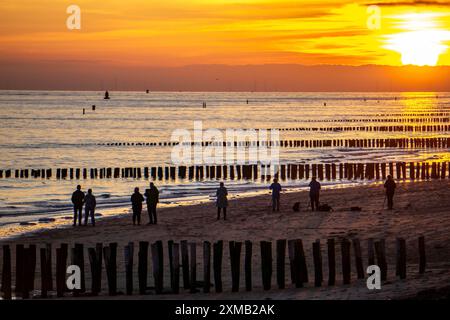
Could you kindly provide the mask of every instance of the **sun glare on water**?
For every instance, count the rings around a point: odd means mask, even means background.
[[[409,14],[396,17],[401,20],[399,27],[405,31],[387,36],[385,48],[395,51],[401,54],[401,61],[403,65],[436,66],[439,60],[439,56],[445,52],[448,47],[445,42],[450,40],[450,31],[439,29],[434,19],[437,16],[434,14]]]

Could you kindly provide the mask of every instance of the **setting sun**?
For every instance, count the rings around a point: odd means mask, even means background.
[[[439,56],[446,51],[448,46],[443,43],[450,39],[450,32],[445,30],[440,30],[434,20],[437,14],[408,14],[398,18],[402,20],[398,27],[406,31],[387,36],[387,39],[385,48],[395,51],[401,54],[401,61],[403,65],[436,66],[439,60]]]

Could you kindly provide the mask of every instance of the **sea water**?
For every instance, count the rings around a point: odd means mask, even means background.
[[[111,99],[103,100],[104,92],[46,91],[0,91],[0,169],[138,167],[171,166],[171,147],[139,146],[109,146],[100,144],[122,142],[144,143],[169,141],[175,129],[193,130],[194,121],[202,121],[203,128],[231,129],[250,129],[348,126],[370,126],[412,124],[405,122],[382,122],[393,118],[415,118],[419,112],[450,112],[450,93],[325,93],[219,92],[110,92]],[[62,180],[50,179],[2,179],[0,181],[0,228],[25,222],[38,223],[34,229],[47,226],[37,222],[42,217],[68,218],[72,215],[70,197],[77,184],[81,184],[84,191],[91,187],[97,197],[98,207],[97,212],[115,214],[128,211],[130,196],[136,186],[144,190],[150,181],[143,179]],[[280,148],[280,163],[320,163],[449,160],[449,149],[340,148]],[[197,201],[212,201],[218,181],[177,181],[173,182],[157,181],[163,204],[180,205]],[[336,139],[425,137],[448,136],[449,132],[376,132],[354,131],[280,131],[280,139]],[[267,192],[268,182],[258,181],[225,181],[231,196]],[[289,189],[305,188],[307,180],[284,182]],[[352,181],[325,181],[324,184],[337,186],[350,183],[365,183]],[[369,119],[381,119],[381,122],[370,122]],[[350,118],[353,122],[339,122]]]

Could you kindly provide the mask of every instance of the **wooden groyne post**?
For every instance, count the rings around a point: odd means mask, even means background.
[[[3,248],[3,256],[2,277],[2,281],[1,290],[3,293],[3,299],[6,300],[10,300],[12,297],[12,278],[11,257],[11,253],[10,246],[8,245],[4,245]]]
[[[285,259],[286,245],[287,241],[284,239],[280,239],[276,241],[276,245],[277,265],[277,280],[278,288],[280,289],[284,289],[285,287]]]
[[[267,241],[262,241],[260,242],[261,254],[261,261],[262,275],[263,289],[266,290],[270,290],[271,288],[272,266],[272,243]]]
[[[222,292],[223,288],[222,287],[222,271],[223,249],[223,242],[224,241],[220,240],[213,244],[213,258],[214,280],[216,294]]]

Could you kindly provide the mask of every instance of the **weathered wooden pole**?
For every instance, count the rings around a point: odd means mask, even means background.
[[[276,241],[277,266],[277,280],[278,288],[280,289],[284,289],[285,287],[285,259],[286,245],[287,241],[284,239],[280,239]]]
[[[301,239],[296,239],[297,243],[296,245],[298,253],[299,271],[299,280],[303,283],[308,283],[309,281],[305,252],[303,247],[303,243]]]
[[[48,284],[47,275],[45,271],[47,268],[47,264],[46,266],[47,261],[46,254],[47,253],[45,248],[41,248],[40,251],[40,258],[41,278],[41,298],[47,298],[47,294],[48,290],[47,285]]]
[[[103,254],[103,243],[96,243],[95,251],[96,263],[96,268],[95,272],[96,272],[95,292],[100,293],[102,285],[101,286],[102,280],[102,274]]]
[[[16,254],[15,275],[15,293],[17,297],[21,294],[22,294],[24,282],[24,249],[25,251],[24,245],[20,244],[16,244]]]
[[[218,293],[222,292],[222,271],[223,249],[223,241],[221,240],[213,244],[213,261],[214,277],[215,291]]]
[[[28,246],[28,267],[27,265],[28,271],[28,287],[30,291],[34,290],[35,275],[36,265],[36,249],[37,251],[36,245],[32,244]]]
[[[91,291],[93,295],[97,295],[99,293],[96,289],[96,284],[98,281],[97,276],[98,278],[97,268],[98,268],[97,264],[98,264],[96,251],[95,248],[88,248],[88,255],[90,263],[91,275]]]
[[[66,290],[66,283],[65,283],[67,259],[68,255],[68,245],[64,244],[60,246],[62,247],[56,249],[56,283],[57,297],[63,297],[64,293]]]
[[[178,243],[173,243],[171,254],[172,258],[170,261],[172,265],[173,274],[171,278],[171,285],[172,293],[177,294],[179,293],[180,270],[180,247]]]
[[[11,300],[12,298],[12,276],[11,257],[11,253],[10,246],[8,245],[4,245],[3,248],[3,255],[2,276],[2,283],[1,290],[3,293],[3,299],[6,300]]]
[[[262,241],[260,242],[261,252],[261,258],[262,278],[263,286],[264,290],[270,290],[271,286],[272,268],[272,243],[267,241]]]
[[[74,256],[71,258],[74,258],[76,263],[72,263],[80,267],[81,275],[81,288],[78,292],[84,293],[86,291],[85,282],[85,270],[84,249],[84,245],[79,243],[76,243],[74,247]]]
[[[105,261],[105,266],[107,274],[108,286],[108,291],[110,296],[115,296],[117,293],[117,243],[110,243],[109,246],[103,248],[104,257]]]
[[[162,243],[161,241],[157,241],[151,245],[152,260],[153,270],[153,274],[155,286],[155,290],[156,294],[161,294],[163,291],[163,271],[162,250]]]
[[[182,240],[181,243],[181,251],[182,265],[183,281],[183,285],[184,289],[189,289],[190,287],[190,281],[189,264],[189,260],[188,243],[186,240]]]
[[[22,274],[22,291],[21,293],[22,299],[29,299],[30,289],[30,276],[29,272],[30,270],[29,266],[30,260],[30,253],[28,248],[24,248],[22,252],[23,256],[22,259],[22,265],[20,269]]]
[[[320,240],[316,240],[313,244],[312,246],[313,250],[313,256],[315,275],[315,286],[319,288],[322,284],[323,279],[322,258],[321,251]]]
[[[231,265],[232,285],[232,292],[238,292],[239,290],[240,274],[240,261],[242,242],[237,242],[231,241],[229,242],[230,260]]]

